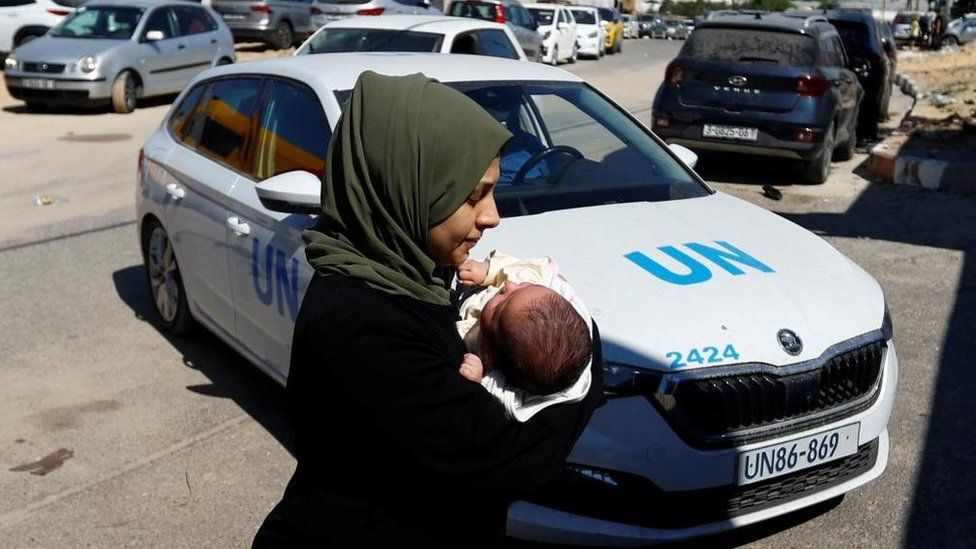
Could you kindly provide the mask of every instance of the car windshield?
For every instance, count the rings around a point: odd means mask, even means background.
[[[312,37],[303,53],[311,54],[324,53],[357,52],[365,51],[374,52],[436,52],[440,50],[443,39],[441,34],[385,29],[341,28],[326,28]]]
[[[451,4],[449,15],[471,18],[480,19],[488,21],[495,21],[496,15],[495,4],[482,2],[476,2],[458,1]]]
[[[143,8],[111,6],[96,6],[83,6],[50,31],[50,35],[55,37],[89,39],[110,39],[127,40],[132,36],[144,11]]]
[[[514,135],[502,150],[500,177],[495,196],[501,215],[508,217],[612,203],[673,200],[704,196],[711,192],[659,142],[642,126],[586,84],[571,82],[496,82],[447,83],[471,98],[507,128]],[[351,91],[336,91],[337,100],[344,105]]]
[[[577,10],[573,9],[575,10],[571,10],[575,19],[578,24],[596,24],[596,18],[592,11],[584,10]]]
[[[554,10],[537,8],[529,8],[529,11],[533,14],[538,25],[542,26],[549,25],[553,24],[554,14]]]
[[[711,27],[696,29],[690,36],[679,55],[685,58],[708,61],[771,63],[787,66],[813,66],[816,56],[814,39],[807,35],[783,32],[758,31],[754,29],[742,29]]]

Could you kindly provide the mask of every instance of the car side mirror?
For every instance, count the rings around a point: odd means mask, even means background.
[[[264,206],[269,210],[286,213],[321,213],[321,190],[322,184],[319,177],[306,171],[291,171],[274,176],[259,183],[255,187],[258,197]]]
[[[683,163],[691,169],[694,169],[697,163],[698,155],[689,149],[679,144],[671,144],[667,146]]]
[[[146,32],[144,40],[147,42],[159,41],[164,39],[165,37],[164,33],[159,30],[151,30]]]

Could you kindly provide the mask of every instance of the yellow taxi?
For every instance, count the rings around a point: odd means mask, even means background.
[[[598,8],[603,25],[606,30],[606,38],[604,46],[606,53],[613,54],[621,51],[624,31],[624,27],[620,17],[620,12],[612,8]]]

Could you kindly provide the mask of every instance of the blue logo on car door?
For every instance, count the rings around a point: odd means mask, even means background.
[[[266,305],[271,305],[272,301],[276,301],[278,314],[283,316],[286,304],[291,321],[296,320],[299,307],[298,276],[299,260],[291,256],[289,263],[284,251],[277,248],[270,244],[264,245],[263,270],[262,274],[261,247],[258,238],[253,238],[251,255],[252,277],[255,292],[260,302]]]

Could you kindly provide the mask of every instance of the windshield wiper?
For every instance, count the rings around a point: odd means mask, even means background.
[[[753,62],[759,62],[772,63],[779,64],[779,59],[761,57],[747,56],[738,57],[738,61]]]

